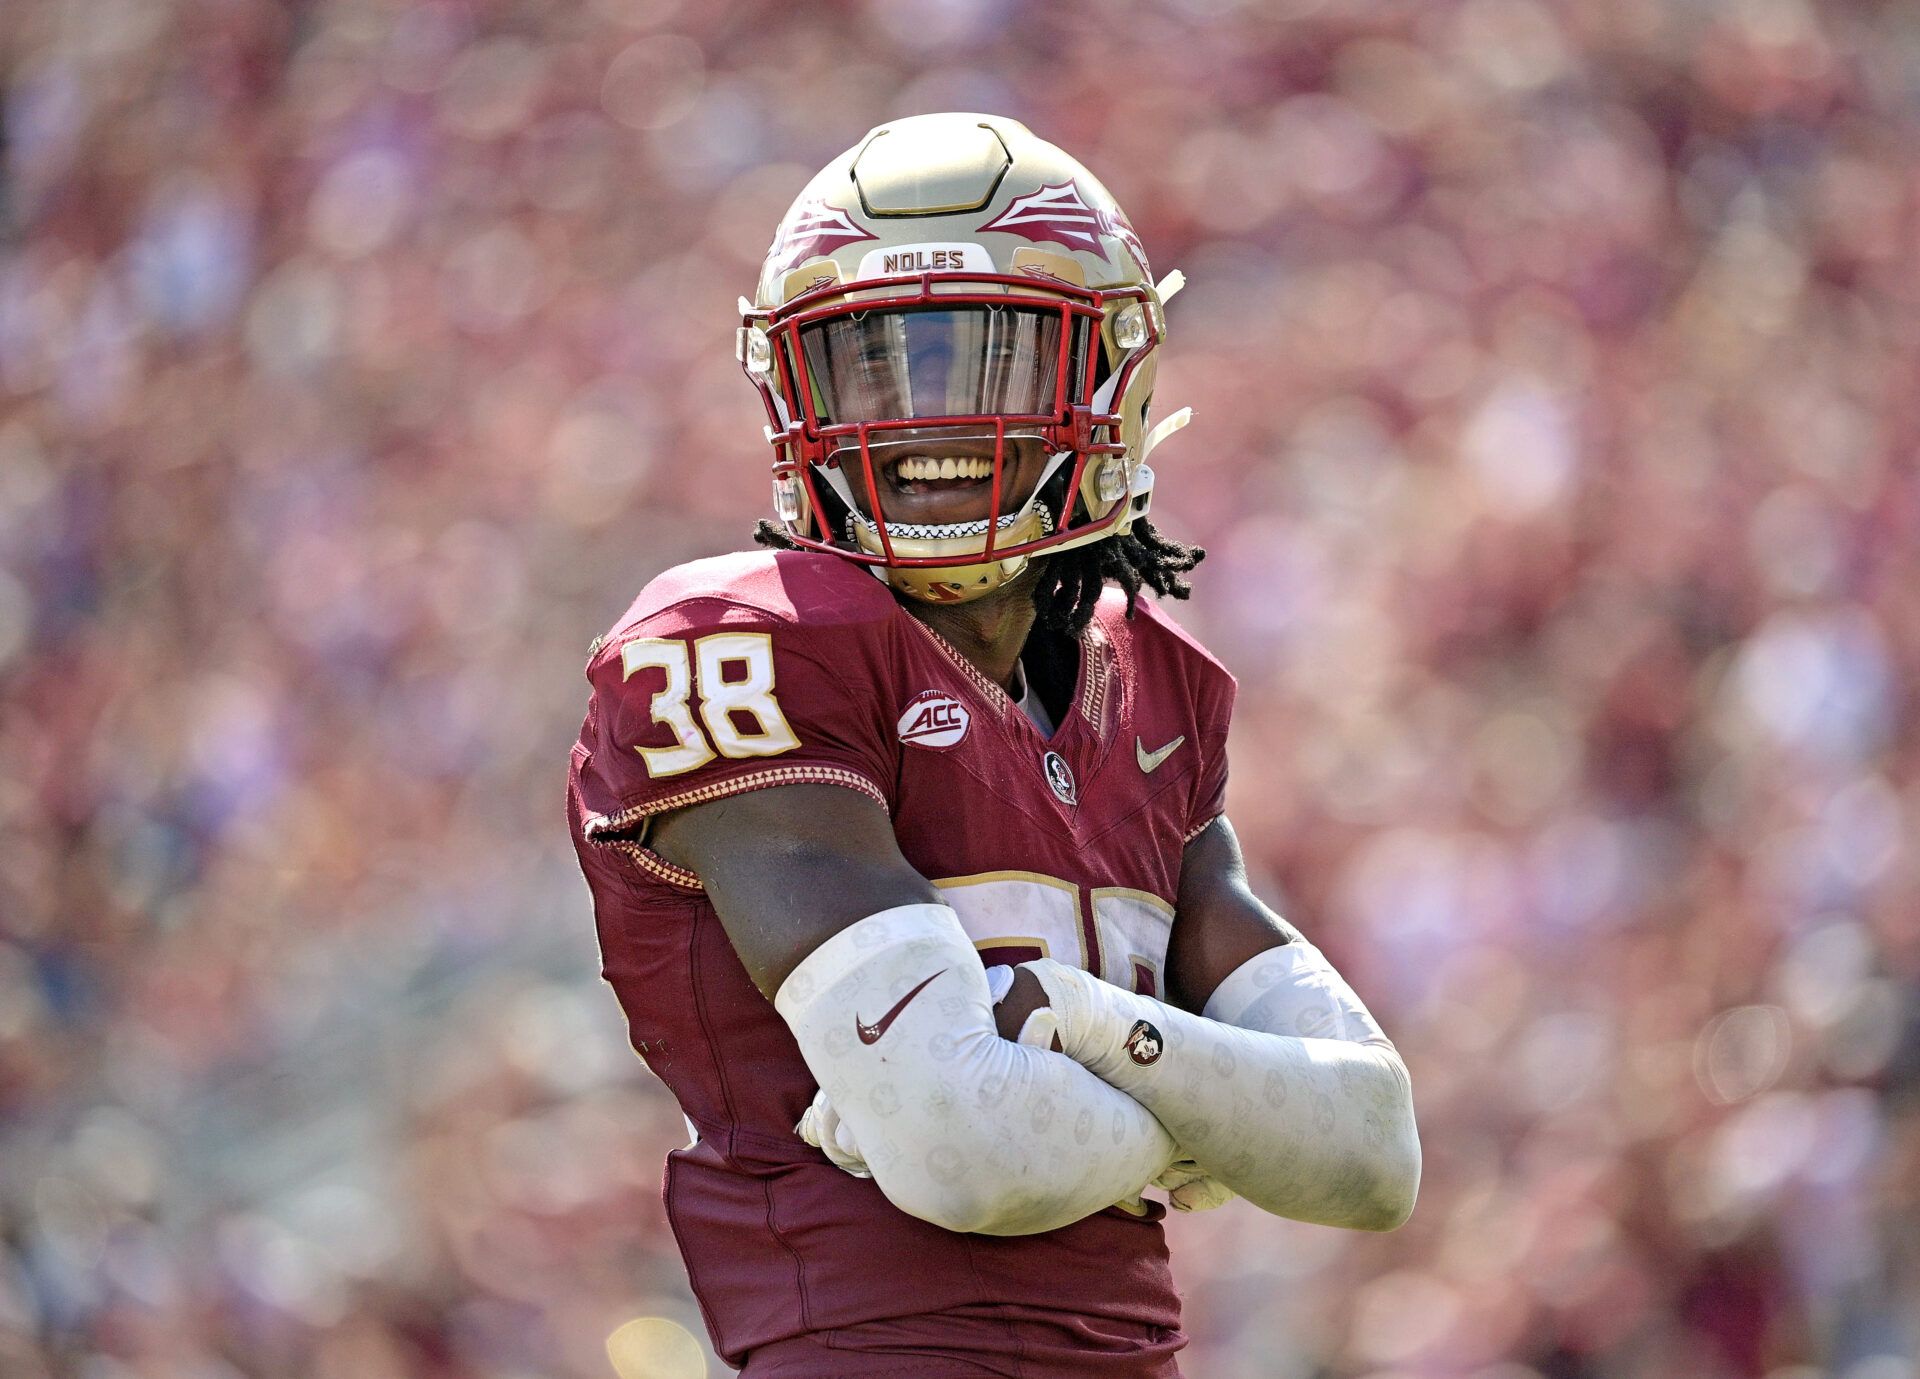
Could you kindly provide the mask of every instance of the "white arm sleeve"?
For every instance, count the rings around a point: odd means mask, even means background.
[[[1392,1229],[1407,1218],[1417,1191],[1421,1159],[1406,1066],[1357,996],[1312,944],[1299,941],[1266,950],[1228,976],[1200,1017],[1116,987],[1047,959],[1027,963],[1047,990],[1064,1053],[1153,1112],[1199,1167],[1266,1211],[1304,1221],[1366,1229]]]
[[[1176,1157],[1172,1138],[1151,1113],[1065,1056],[1003,1040],[996,1031],[987,976],[954,911],[944,905],[923,904],[894,908],[859,921],[824,942],[794,969],[776,993],[775,1006],[792,1030],[808,1067],[859,1147],[859,1156],[886,1197],[904,1212],[955,1231],[1015,1236],[1056,1229],[1136,1194]]]

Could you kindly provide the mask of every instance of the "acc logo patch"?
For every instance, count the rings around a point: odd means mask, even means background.
[[[1142,1019],[1134,1023],[1125,1041],[1125,1045],[1128,1055],[1136,1064],[1144,1066],[1153,1064],[1160,1058],[1164,1045],[1160,1031],[1148,1021]]]
[[[938,750],[946,750],[958,745],[966,736],[970,726],[970,714],[966,706],[953,696],[939,690],[926,690],[911,699],[897,722],[898,737],[903,744]]]

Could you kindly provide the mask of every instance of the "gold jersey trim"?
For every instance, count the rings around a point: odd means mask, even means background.
[[[840,767],[796,765],[770,768],[719,781],[655,801],[629,807],[615,814],[590,816],[583,823],[583,834],[590,843],[614,849],[653,877],[689,891],[704,892],[704,887],[695,873],[668,862],[634,838],[610,837],[648,818],[671,810],[773,787],[797,784],[830,784],[852,789],[870,798],[890,813],[889,802],[879,786],[860,772]]]
[[[1108,636],[1096,623],[1090,623],[1078,638],[1082,660],[1079,711],[1097,738],[1105,737],[1104,713],[1108,697],[1108,683],[1111,673]],[[914,617],[912,621],[1003,715],[1014,708],[1014,702],[1003,687],[982,672],[962,653],[933,628]]]
[[[1223,812],[1211,816],[1201,823],[1189,830],[1183,838],[1183,845],[1189,844],[1221,818],[1225,816]]]
[[[1107,699],[1107,684],[1110,674],[1108,638],[1096,622],[1089,622],[1081,637],[1081,653],[1084,659],[1081,711],[1097,737],[1105,738],[1104,712]]]

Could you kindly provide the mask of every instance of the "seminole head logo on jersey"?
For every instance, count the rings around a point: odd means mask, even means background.
[[[1052,791],[1061,802],[1070,806],[1077,804],[1077,791],[1072,771],[1063,757],[1058,752],[1048,751],[1042,756],[1042,770]]]

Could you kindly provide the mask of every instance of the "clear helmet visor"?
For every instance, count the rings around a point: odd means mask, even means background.
[[[800,339],[816,421],[826,425],[961,416],[1058,416],[1065,402],[1060,390],[1062,312],[1038,307],[966,305],[949,308],[877,309],[818,322],[801,329]],[[1083,379],[1088,322],[1075,318],[1066,358],[1068,380],[1072,385]]]

